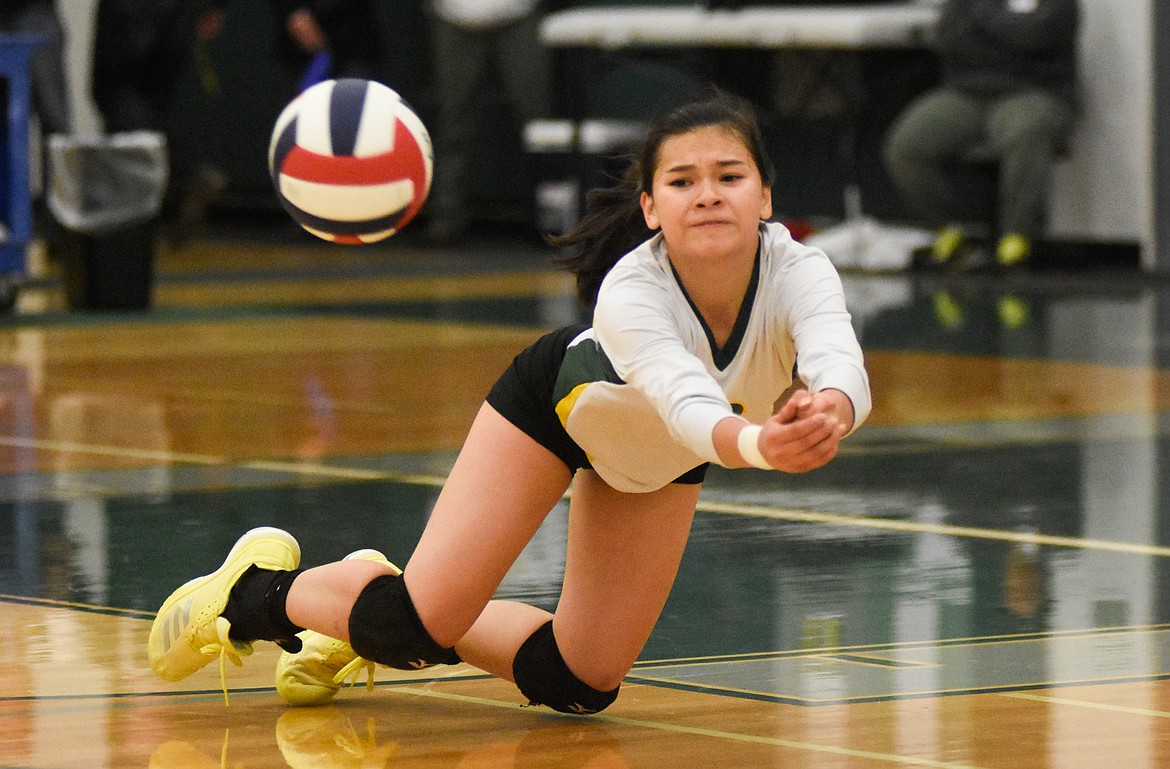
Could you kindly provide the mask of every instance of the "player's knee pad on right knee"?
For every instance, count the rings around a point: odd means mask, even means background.
[[[520,647],[513,662],[513,677],[520,691],[529,699],[531,704],[543,704],[559,712],[584,715],[599,712],[609,706],[617,697],[620,686],[608,691],[600,691],[589,686],[572,673],[565,662],[557,645],[553,632],[553,624],[551,620],[534,632]]]
[[[415,670],[438,664],[455,664],[461,661],[455,652],[436,643],[422,623],[406,588],[403,577],[398,574],[387,574],[375,578],[362,590],[354,604],[348,622],[351,645],[358,656],[395,669]]]

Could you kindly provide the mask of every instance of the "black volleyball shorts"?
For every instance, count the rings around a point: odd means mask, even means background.
[[[554,388],[568,344],[589,326],[578,324],[564,327],[544,335],[516,356],[489,391],[487,402],[506,419],[565,463],[571,473],[581,468],[591,469],[591,465],[583,449],[575,443],[565,430],[556,412],[553,397]],[[708,465],[704,463],[688,471],[673,482],[684,484],[698,484],[703,482]]]

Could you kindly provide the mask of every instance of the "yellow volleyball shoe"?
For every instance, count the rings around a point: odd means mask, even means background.
[[[303,643],[300,652],[283,652],[278,660],[275,675],[277,692],[289,704],[297,706],[309,706],[329,703],[345,682],[355,684],[364,669],[368,689],[372,689],[375,663],[358,656],[349,643],[312,630],[307,630],[297,635]],[[365,560],[384,564],[400,574],[400,569],[388,561],[380,551],[365,548],[350,554],[343,560]]]
[[[1030,239],[1023,235],[1016,233],[1010,233],[1003,236],[998,242],[996,248],[996,260],[1001,267],[1012,267],[1023,263],[1031,256],[1032,246]]]
[[[177,589],[166,599],[153,622],[148,640],[148,656],[152,668],[160,677],[175,682],[189,676],[218,658],[226,695],[225,658],[240,666],[242,657],[252,654],[251,643],[229,638],[231,623],[222,616],[232,589],[244,573],[251,567],[274,571],[292,571],[300,564],[300,547],[291,534],[276,528],[263,527],[249,530],[233,546],[222,565],[212,573],[189,581]]]

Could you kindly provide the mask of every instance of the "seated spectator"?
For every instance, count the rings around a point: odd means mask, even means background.
[[[925,266],[962,266],[975,251],[970,231],[955,221],[955,206],[962,194],[948,168],[976,148],[984,148],[999,165],[994,262],[1002,268],[1025,263],[1043,224],[1054,163],[1073,127],[1076,113],[1076,52],[1079,17],[1077,0],[945,0],[934,38],[942,69],[941,85],[915,99],[892,125],[883,150],[887,169],[911,210],[939,233],[924,259]]]
[[[549,115],[551,103],[551,67],[548,53],[539,40],[538,27],[547,4],[539,0],[430,0],[434,90],[439,99],[435,139],[435,184],[428,207],[430,241],[435,245],[449,245],[462,239],[470,223],[468,204],[472,162],[477,135],[484,130],[484,95],[498,88],[519,125]],[[511,138],[519,144],[521,138],[514,134]]]

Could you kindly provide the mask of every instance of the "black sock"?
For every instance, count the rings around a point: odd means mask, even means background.
[[[266,640],[275,642],[287,651],[294,652],[301,651],[301,641],[295,635],[304,629],[292,623],[287,617],[286,608],[288,589],[301,571],[279,571],[265,570],[253,565],[240,578],[232,589],[226,606],[222,615],[232,624],[228,636],[236,641],[249,642],[256,640]]]

